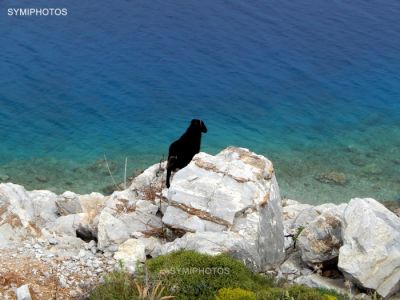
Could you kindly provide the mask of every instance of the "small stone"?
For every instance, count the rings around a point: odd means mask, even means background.
[[[71,297],[78,297],[79,296],[79,292],[78,292],[75,290],[71,290],[69,294]]]
[[[96,242],[93,240],[91,240],[88,244],[88,245],[89,250],[91,248],[96,247]]]
[[[58,244],[58,240],[54,238],[49,238],[48,241],[49,244],[52,245],[57,245]]]
[[[86,251],[82,249],[79,251],[78,257],[79,255],[80,258],[84,258],[86,255]]]
[[[17,296],[17,300],[30,300],[32,299],[31,296],[28,284],[26,284],[24,285],[19,287],[16,292]]]
[[[357,166],[361,167],[366,165],[366,160],[363,159],[359,157],[354,157],[350,159],[350,163],[356,166]]]
[[[104,257],[109,258],[113,256],[114,255],[110,252],[104,252],[103,256],[104,254]]]
[[[365,175],[379,175],[383,173],[383,171],[377,164],[373,163],[371,164],[369,164],[362,168],[362,173]]]
[[[1,173],[0,176],[0,182],[5,182],[9,180],[10,178],[11,177],[6,174]]]
[[[65,288],[67,287],[67,282],[64,276],[62,275],[60,275],[59,278],[59,282],[62,287]]]
[[[36,180],[42,183],[45,183],[49,181],[49,179],[45,176],[38,176],[37,175]]]
[[[329,184],[343,185],[347,183],[347,179],[345,174],[341,172],[330,172],[328,173],[323,173],[314,177],[316,180],[322,183]]]

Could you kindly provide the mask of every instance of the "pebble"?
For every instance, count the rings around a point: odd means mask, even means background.
[[[84,258],[86,255],[86,251],[83,249],[82,248],[79,252],[79,254],[78,254],[80,258]]]
[[[88,244],[89,248],[97,247],[96,246],[96,242],[93,240],[91,240]]]
[[[104,255],[104,257],[109,258],[113,256],[114,255],[110,252],[105,252]]]
[[[79,292],[75,290],[71,290],[69,294],[71,297],[78,297],[79,296]]]
[[[29,288],[30,287],[26,284],[21,286],[16,290],[17,298],[17,300],[30,300],[32,299],[31,296]]]
[[[58,240],[54,238],[49,238],[48,241],[49,244],[52,245],[57,245],[58,244]]]

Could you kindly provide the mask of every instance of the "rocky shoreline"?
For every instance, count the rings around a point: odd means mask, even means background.
[[[333,289],[363,299],[368,299],[367,294],[374,291],[387,299],[397,299],[400,288],[400,218],[374,199],[353,199],[348,203],[336,205],[329,203],[315,206],[281,198],[273,166],[269,160],[244,148],[230,147],[214,156],[199,152],[188,166],[175,174],[169,190],[164,187],[165,163],[153,165],[134,179],[130,187],[107,196],[97,193],[80,195],[70,192],[57,195],[49,191],[27,191],[21,186],[10,183],[0,184],[0,298],[8,299],[28,292],[40,299],[66,299],[80,299],[85,297],[93,286],[101,282],[103,275],[113,270],[121,260],[129,272],[134,273],[137,265],[149,258],[181,249],[189,249],[210,254],[227,253],[243,262],[254,271],[272,274],[289,282]]]

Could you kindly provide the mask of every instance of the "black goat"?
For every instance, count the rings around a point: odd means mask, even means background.
[[[185,133],[177,140],[172,143],[169,148],[168,160],[167,167],[167,172],[166,185],[169,189],[170,185],[170,180],[171,172],[175,172],[179,169],[181,169],[188,165],[194,156],[195,154],[199,153],[200,149],[201,141],[201,137],[202,133],[206,133],[207,129],[203,121],[197,119],[193,119]]]

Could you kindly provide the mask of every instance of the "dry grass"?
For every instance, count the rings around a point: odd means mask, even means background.
[[[33,300],[51,299],[71,299],[69,296],[69,291],[61,288],[58,284],[58,278],[53,274],[51,266],[50,266],[44,262],[29,257],[19,256],[14,257],[9,251],[0,251],[0,299],[17,299],[13,289],[28,283]]]

